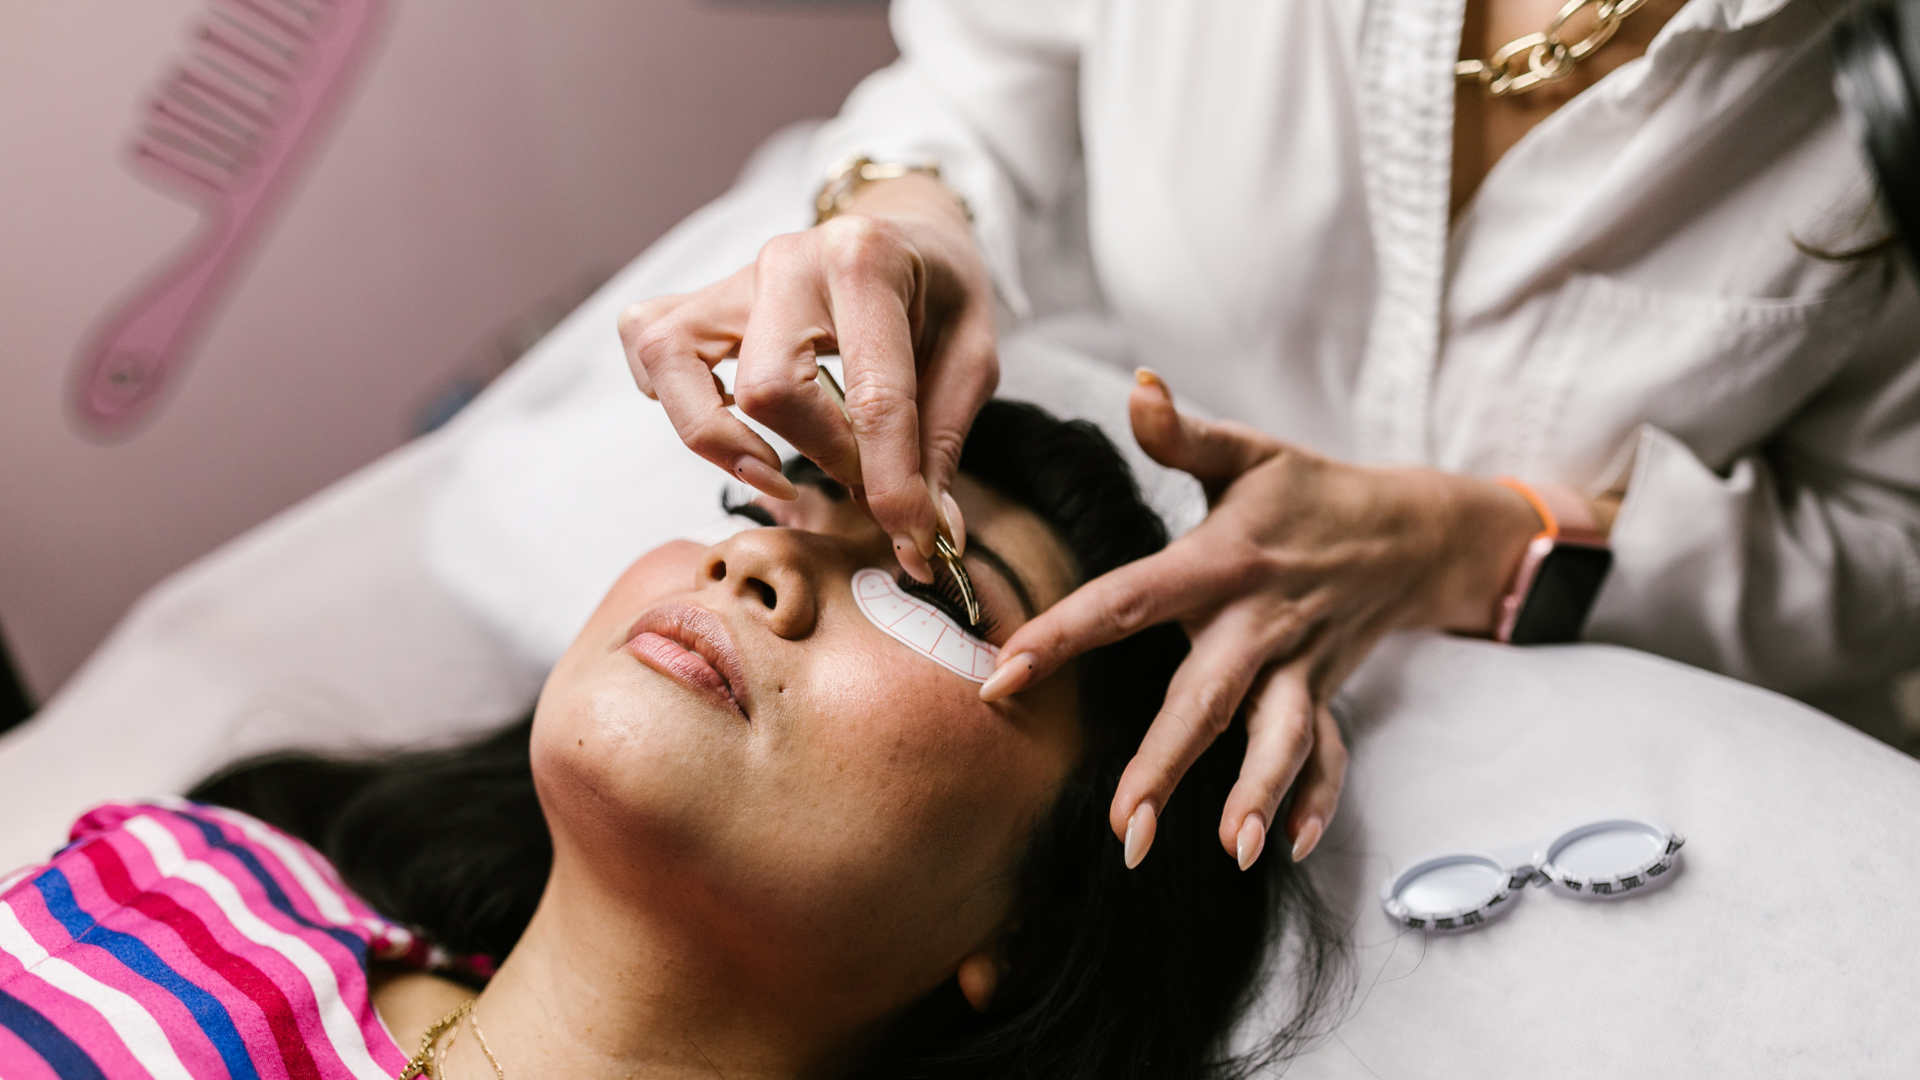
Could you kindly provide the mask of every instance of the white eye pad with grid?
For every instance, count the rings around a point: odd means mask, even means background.
[[[952,617],[930,602],[903,591],[889,574],[877,569],[867,568],[856,571],[852,578],[853,597],[862,613],[883,631],[944,668],[971,681],[981,684],[992,674],[997,663],[998,649],[964,630]]]
[[[1581,824],[1540,843],[1497,851],[1449,853],[1417,861],[1383,883],[1380,899],[1388,915],[1407,928],[1444,932],[1464,931],[1484,924],[1512,907],[1522,887],[1551,885],[1556,892],[1586,899],[1613,900],[1655,887],[1669,880],[1685,838],[1658,824],[1640,819],[1620,818]]]

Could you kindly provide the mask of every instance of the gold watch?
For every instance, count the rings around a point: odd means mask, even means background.
[[[969,221],[974,217],[967,201],[942,180],[939,165],[934,162],[913,163],[891,162],[876,162],[865,156],[855,156],[843,160],[830,169],[826,181],[815,198],[816,226],[848,211],[860,191],[873,182],[901,178],[911,174],[927,175],[938,182],[958,204]]]

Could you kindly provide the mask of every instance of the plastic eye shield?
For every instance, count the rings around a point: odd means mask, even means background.
[[[1673,874],[1684,838],[1661,825],[1641,819],[1613,818],[1574,826],[1543,842],[1498,850],[1453,852],[1416,861],[1383,883],[1380,900],[1388,916],[1407,928],[1444,932],[1466,931],[1485,924],[1513,907],[1523,887],[1551,887],[1555,892],[1584,899],[1610,900],[1638,894],[1665,883]]]
[[[994,672],[999,649],[966,632],[953,618],[928,601],[904,592],[889,574],[877,569],[867,568],[856,571],[851,581],[855,602],[863,614],[880,629],[924,657],[969,681],[982,683]]]

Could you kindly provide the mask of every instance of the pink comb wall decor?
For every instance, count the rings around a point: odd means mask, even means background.
[[[170,377],[178,371],[322,135],[374,40],[386,0],[210,0],[210,9],[196,29],[190,56],[162,84],[146,110],[133,161],[145,174],[204,205],[205,221],[194,239],[108,317],[78,359],[75,404],[82,423],[100,435],[124,433],[150,412]]]

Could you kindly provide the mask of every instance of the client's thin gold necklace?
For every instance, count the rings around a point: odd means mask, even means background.
[[[1458,80],[1480,82],[1493,97],[1523,93],[1570,75],[1576,65],[1607,43],[1625,18],[1644,5],[1645,0],[1568,0],[1544,30],[1516,38],[1497,50],[1486,60],[1471,59],[1458,61],[1454,70]],[[1587,33],[1576,41],[1568,42],[1559,35],[1570,19],[1587,7],[1594,8],[1594,23]]]
[[[472,1030],[477,1044],[493,1069],[497,1080],[505,1080],[504,1072],[498,1060],[490,1048],[478,1023],[476,1010],[477,998],[471,998],[452,1010],[427,1030],[423,1038],[420,1051],[412,1058],[399,1076],[399,1080],[413,1080],[424,1077],[428,1080],[442,1080],[441,1066],[459,1035],[460,1023],[464,1019]],[[439,1040],[451,1030],[451,1034],[444,1048],[438,1046]]]

